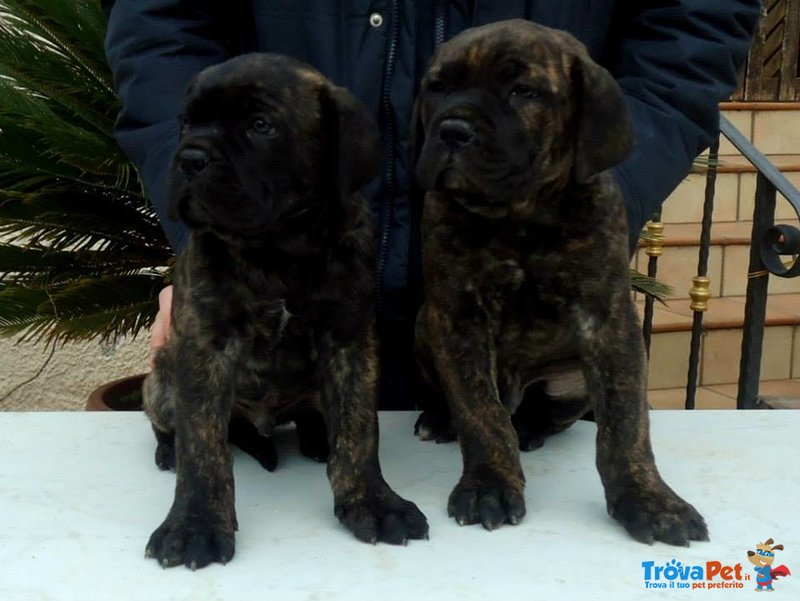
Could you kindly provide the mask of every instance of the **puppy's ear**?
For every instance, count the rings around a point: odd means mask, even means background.
[[[325,86],[321,89],[320,96],[322,125],[328,142],[328,147],[333,154],[330,158],[330,163],[335,186],[342,201],[374,179],[379,174],[381,153],[377,124],[364,105],[345,89],[337,86]]]
[[[619,163],[626,158],[633,146],[633,133],[631,121],[621,89],[609,72],[592,61],[586,56],[575,62],[573,73],[573,81],[577,106],[576,117],[577,133],[574,172],[574,177],[578,183],[583,183],[593,176]]]

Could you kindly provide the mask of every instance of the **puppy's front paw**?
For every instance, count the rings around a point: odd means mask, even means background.
[[[302,455],[319,463],[325,463],[330,455],[330,447],[326,440],[314,437],[310,438],[299,437],[299,448]]]
[[[432,411],[423,411],[418,418],[414,427],[414,434],[421,440],[426,441],[433,440],[437,443],[445,443],[454,441],[457,436],[448,414]]]
[[[622,492],[608,507],[610,515],[620,522],[635,540],[651,545],[655,540],[678,546],[689,546],[691,540],[709,541],[708,530],[703,518],[694,507],[682,499],[664,484],[662,489],[650,490],[632,486]]]
[[[407,544],[408,539],[420,539],[428,537],[428,524],[426,518],[415,504],[400,497],[390,489],[387,484],[378,491],[369,491],[359,499],[350,498],[335,504],[335,516],[360,540],[374,544],[379,541],[391,544]]]
[[[159,469],[164,470],[174,470],[176,467],[176,459],[174,442],[174,438],[169,441],[158,441],[155,453],[155,462]]]
[[[448,503],[448,515],[456,520],[459,525],[475,524],[480,523],[488,530],[493,530],[505,523],[516,525],[521,521],[526,512],[524,497],[521,487],[516,487],[497,478],[480,481],[462,479],[450,495]]]
[[[278,454],[271,437],[262,435],[252,422],[240,416],[233,416],[230,421],[228,429],[228,441],[256,459],[263,468],[270,472],[276,469],[279,459]]]
[[[319,412],[311,411],[295,419],[297,436],[301,453],[307,457],[321,463],[325,463],[329,457],[330,449],[328,441],[327,428],[323,418]]]
[[[529,452],[542,447],[548,435],[539,429],[512,420],[516,431],[519,443],[519,450],[525,452]]]
[[[225,564],[233,557],[235,549],[235,541],[233,532],[212,524],[211,520],[191,519],[186,516],[175,516],[170,515],[160,527],[153,532],[147,545],[145,556],[156,559],[162,567],[171,567],[183,564],[193,570],[204,567],[213,562]]]
[[[173,431],[163,431],[154,426],[153,429],[157,444],[155,452],[155,462],[158,468],[162,470],[174,470],[176,467],[175,442],[175,436]]]

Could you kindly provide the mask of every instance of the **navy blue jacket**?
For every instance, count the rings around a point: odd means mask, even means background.
[[[117,140],[136,165],[172,245],[180,250],[187,236],[186,227],[167,218],[166,177],[178,134],[177,110],[188,81],[202,68],[238,53],[255,50],[285,53],[310,63],[335,82],[355,92],[379,120],[386,157],[384,175],[368,188],[380,232],[379,280],[383,321],[409,322],[419,299],[418,241],[419,195],[412,194],[413,172],[409,154],[410,116],[419,81],[431,54],[438,44],[467,27],[518,16],[571,32],[587,46],[592,57],[614,73],[627,98],[635,126],[636,146],[631,156],[613,171],[625,197],[633,241],[643,224],[687,173],[695,156],[708,146],[717,129],[719,101],[728,97],[735,88],[761,8],[760,0],[433,0],[429,2],[402,0],[118,0],[104,3],[110,7],[106,48],[122,107],[116,130]]]

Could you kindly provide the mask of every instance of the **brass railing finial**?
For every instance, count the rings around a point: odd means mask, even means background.
[[[648,256],[657,257],[661,256],[663,252],[664,230],[664,224],[659,221],[649,221],[645,224],[649,235],[645,238],[646,246],[645,252]]]
[[[710,279],[705,276],[695,276],[692,280],[692,287],[689,291],[691,302],[690,306],[693,311],[706,311],[708,308],[708,302],[711,297],[710,286]]]

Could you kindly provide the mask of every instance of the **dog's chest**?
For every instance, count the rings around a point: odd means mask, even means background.
[[[476,268],[468,279],[467,288],[477,295],[478,301],[486,310],[499,354],[499,359],[529,365],[565,358],[574,354],[574,337],[571,333],[570,311],[575,301],[574,286],[580,275],[575,273],[571,263],[547,246],[525,236],[508,236],[504,239],[487,243],[477,254]]]
[[[474,290],[488,309],[499,318],[508,320],[532,318],[538,320],[556,320],[569,300],[575,277],[570,265],[556,252],[523,234],[509,235],[488,240],[481,246],[473,246],[471,251],[474,256],[472,264],[465,274],[468,288]]]
[[[285,405],[311,387],[318,360],[317,338],[318,334],[313,315],[309,315],[308,306],[301,303],[292,302],[293,296],[290,289],[278,274],[264,273],[261,277],[252,279],[254,284],[242,297],[241,311],[250,325],[245,341],[245,364],[241,366],[237,386],[237,394],[239,398],[258,400],[265,406],[276,407]]]

